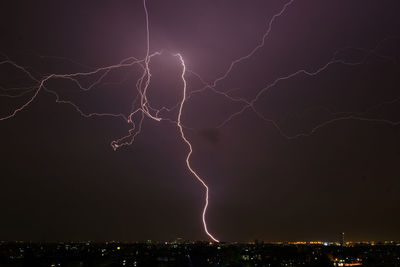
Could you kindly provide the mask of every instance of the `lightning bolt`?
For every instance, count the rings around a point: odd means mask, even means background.
[[[262,49],[271,33],[276,20],[284,15],[296,0],[291,0],[285,3],[282,7],[267,23],[267,28],[258,44],[246,54],[237,58],[230,63],[223,74],[209,84],[195,71],[188,69],[181,53],[172,54],[179,62],[182,68],[180,79],[182,83],[182,98],[174,107],[153,108],[147,94],[151,81],[151,72],[150,65],[152,58],[162,55],[164,51],[151,52],[150,45],[150,36],[149,15],[146,0],[142,0],[145,15],[146,35],[146,51],[144,59],[138,59],[134,57],[125,58],[115,65],[100,67],[90,71],[64,74],[53,74],[37,77],[27,68],[7,58],[0,62],[0,65],[8,65],[20,71],[33,82],[33,86],[10,88],[0,87],[0,97],[11,98],[27,98],[24,103],[14,109],[7,115],[0,117],[0,122],[12,118],[21,111],[26,109],[42,92],[52,94],[55,98],[56,103],[68,105],[85,118],[98,117],[110,117],[120,119],[131,126],[127,135],[112,141],[110,145],[115,151],[119,148],[133,144],[136,138],[141,132],[144,119],[147,118],[158,122],[167,121],[177,126],[180,137],[188,149],[185,161],[187,169],[205,190],[205,201],[202,212],[202,222],[204,230],[208,237],[215,242],[220,242],[214,235],[210,233],[207,226],[206,215],[209,204],[209,187],[191,165],[191,157],[193,153],[193,146],[185,134],[186,127],[182,122],[182,116],[185,106],[190,98],[208,89],[216,94],[221,95],[230,101],[242,104],[241,108],[230,115],[215,127],[220,128],[249,109],[263,121],[272,124],[283,138],[292,139],[310,136],[323,127],[344,120],[355,120],[372,123],[380,123],[392,126],[399,126],[400,122],[383,119],[378,119],[365,117],[366,112],[362,113],[348,113],[332,114],[338,117],[320,123],[307,132],[289,135],[283,131],[276,121],[265,116],[258,111],[255,105],[262,95],[267,93],[280,83],[291,79],[297,76],[302,75],[312,78],[325,71],[333,65],[342,65],[348,67],[355,67],[365,63],[372,54],[387,60],[393,60],[386,56],[379,55],[378,49],[382,43],[392,38],[387,38],[379,43],[374,49],[355,48],[366,54],[359,62],[350,62],[337,58],[339,52],[335,52],[332,59],[315,70],[300,69],[294,72],[278,78],[258,91],[254,98],[248,99],[233,96],[232,92],[238,88],[229,89],[224,91],[216,89],[218,83],[226,79],[230,74],[235,66],[246,60],[248,60],[256,54],[258,50]],[[62,99],[59,93],[47,86],[48,81],[58,79],[70,81],[81,91],[88,91],[104,83],[104,79],[111,71],[124,68],[129,68],[137,65],[142,70],[140,78],[136,82],[137,95],[133,102],[129,114],[96,112],[86,112],[74,102]],[[195,77],[204,85],[201,89],[189,91],[186,78],[189,74]],[[162,111],[178,110],[176,121],[161,116]],[[393,104],[399,101],[400,97],[375,105],[366,111],[378,109],[385,105]],[[84,87],[81,79],[98,75],[98,79]],[[74,64],[83,65],[70,60],[59,57],[55,59],[72,61]]]
[[[189,152],[186,158],[186,165],[189,170],[204,187],[206,190],[206,200],[205,205],[203,209],[202,216],[203,226],[206,233],[210,238],[216,242],[220,242],[211,234],[210,234],[207,228],[206,217],[205,219],[207,209],[209,202],[209,189],[207,185],[193,169],[190,164],[190,158],[193,152],[192,146],[187,138],[184,133],[183,128],[181,121],[182,112],[183,110],[184,104],[186,100],[186,95],[187,83],[185,79],[186,68],[184,60],[180,54],[175,54],[180,60],[183,70],[181,76],[183,83],[183,95],[182,100],[179,106],[178,119],[177,123],[182,138],[189,148]]]

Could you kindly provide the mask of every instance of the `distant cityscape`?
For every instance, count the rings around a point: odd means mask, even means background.
[[[130,243],[111,241],[113,242],[44,242],[0,241],[0,267],[17,266],[45,266],[49,267],[64,266],[194,266],[326,266],[400,266],[400,241],[368,242],[345,242],[344,233],[338,242],[311,241],[307,242],[268,242],[256,241],[245,243],[219,243],[199,241],[186,241],[179,238],[172,242],[156,242],[149,240],[144,242]]]

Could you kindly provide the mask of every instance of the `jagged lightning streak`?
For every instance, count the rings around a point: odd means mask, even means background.
[[[295,2],[295,0],[291,0],[284,4],[283,6],[279,12],[273,15],[271,19],[269,20],[267,29],[262,37],[261,42],[255,47],[247,54],[238,58],[231,62],[228,68],[222,76],[214,80],[214,81],[211,86],[213,88],[215,87],[217,83],[225,79],[230,73],[235,65],[243,61],[252,57],[260,48],[264,47],[266,39],[270,34],[272,30],[273,23],[274,23],[276,19],[283,15],[286,12],[287,8]]]
[[[246,103],[240,110],[232,114],[216,127],[220,128],[237,116],[243,114],[247,109],[251,109],[258,117],[267,122],[270,123],[277,129],[281,136],[287,139],[295,139],[301,137],[306,137],[311,135],[321,128],[334,122],[345,120],[355,120],[382,123],[394,126],[398,125],[398,122],[384,119],[378,119],[362,117],[360,113],[348,115],[325,121],[316,126],[307,133],[302,133],[290,136],[284,133],[284,132],[274,120],[267,118],[256,109],[255,104],[263,94],[268,92],[280,82],[289,80],[301,74],[305,75],[309,77],[313,77],[327,70],[331,65],[339,64],[350,67],[358,66],[364,64],[372,54],[389,61],[393,61],[393,59],[377,54],[378,48],[385,42],[392,39],[399,39],[399,37],[395,36],[393,37],[389,37],[382,40],[372,49],[368,50],[369,49],[355,48],[366,53],[364,57],[359,62],[350,62],[340,59],[335,58],[340,51],[335,52],[331,60],[326,63],[314,71],[310,71],[306,69],[301,69],[289,74],[285,76],[279,77],[265,87],[261,89],[251,101],[239,99]],[[397,102],[399,98],[393,100],[380,103],[368,109],[375,109],[385,104]],[[228,96],[232,100],[237,100],[230,96]],[[345,50],[350,48],[346,48]]]
[[[202,92],[207,89],[210,89],[218,94],[223,92],[216,90],[217,83],[222,81],[227,78],[233,69],[235,65],[239,64],[245,60],[250,59],[257,51],[265,46],[266,39],[268,38],[272,30],[273,25],[276,19],[282,16],[287,10],[296,0],[290,0],[285,3],[278,13],[274,14],[267,24],[267,28],[263,35],[259,44],[254,47],[251,51],[244,55],[239,57],[231,62],[229,66],[221,76],[215,79],[212,83],[208,83],[204,82],[204,87],[198,90],[191,92],[191,95],[197,93]],[[227,97],[232,100],[231,96],[225,95]],[[194,75],[199,76],[198,73]]]
[[[182,138],[187,145],[189,149],[186,159],[186,165],[189,170],[204,187],[206,190],[206,201],[205,205],[203,209],[202,216],[203,226],[206,233],[210,238],[216,242],[220,242],[211,234],[210,234],[207,228],[206,217],[205,219],[207,209],[209,202],[209,189],[207,185],[193,169],[190,164],[190,158],[193,152],[192,146],[191,144],[185,135],[183,129],[181,120],[183,108],[186,100],[186,96],[187,84],[185,77],[186,72],[186,68],[185,63],[181,55],[182,54],[176,54],[180,61],[182,65],[182,72],[181,77],[183,84],[183,93],[182,100],[179,105],[177,124]]]

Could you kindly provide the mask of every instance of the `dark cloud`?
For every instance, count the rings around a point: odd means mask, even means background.
[[[209,143],[214,146],[217,146],[220,141],[220,132],[218,129],[214,128],[208,128],[200,131],[199,132],[200,136],[206,140]]]

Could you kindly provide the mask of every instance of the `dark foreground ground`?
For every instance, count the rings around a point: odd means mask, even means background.
[[[355,244],[344,246],[324,243],[314,244],[266,244],[262,243],[246,244],[239,244],[195,242],[150,243],[120,243],[116,242],[98,243],[87,242],[69,243],[0,242],[0,267],[11,266],[91,266],[286,266],[400,266],[400,244],[395,243],[377,244]]]

